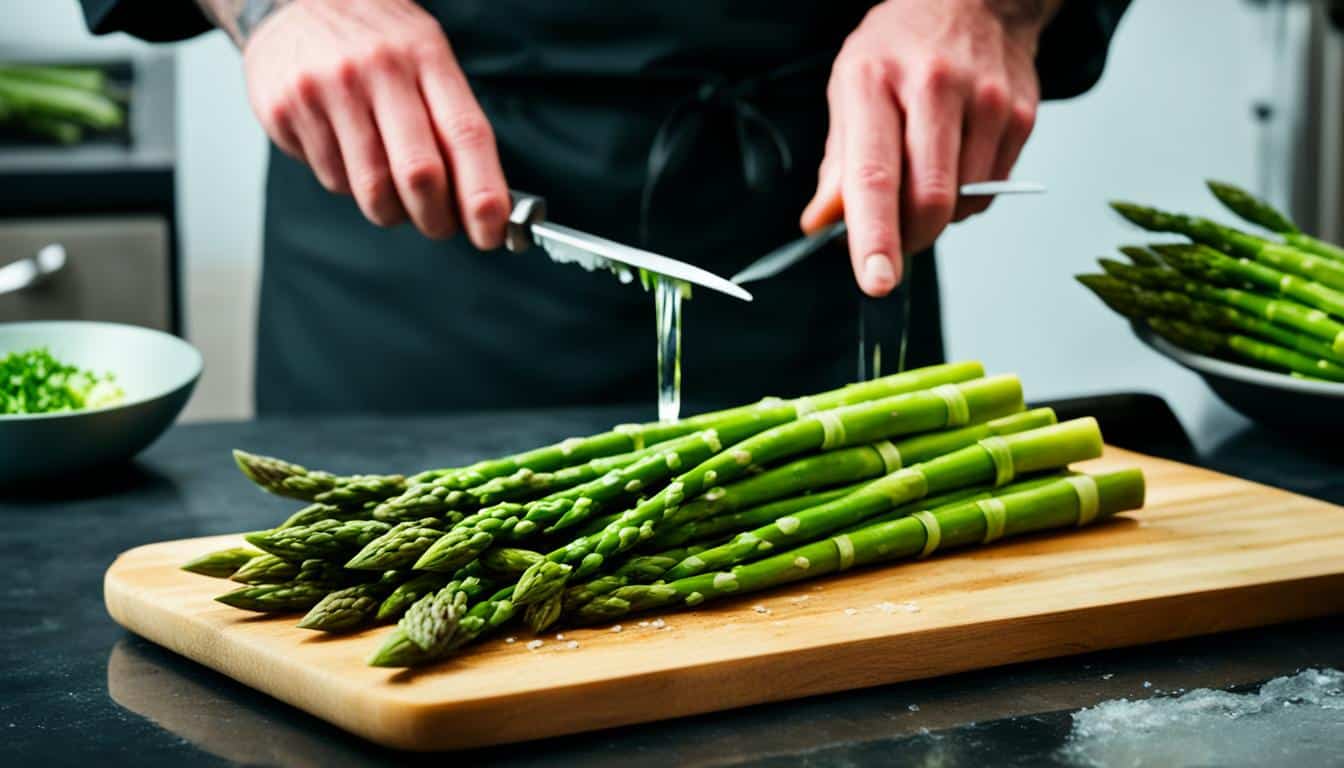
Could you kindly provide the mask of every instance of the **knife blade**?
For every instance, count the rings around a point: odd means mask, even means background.
[[[773,250],[749,265],[730,278],[732,282],[741,285],[773,277],[816,252],[826,245],[847,233],[846,223],[842,219],[813,234],[790,242]],[[964,184],[959,189],[959,194],[964,197],[1044,193],[1045,187],[1039,183],[1020,181],[991,181]]]
[[[747,302],[753,301],[750,293],[732,282],[707,270],[688,263],[623,244],[546,220],[545,201],[537,196],[513,191],[514,206],[510,216],[506,244],[510,251],[523,252],[533,245],[541,246],[556,262],[576,263],[588,270],[620,266],[614,270],[623,282],[630,282],[634,276],[630,269],[643,270],[710,289]]]

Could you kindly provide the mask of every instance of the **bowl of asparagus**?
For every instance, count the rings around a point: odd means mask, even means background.
[[[1234,185],[1211,181],[1208,188],[1233,213],[1268,232],[1254,233],[1207,219],[1125,202],[1111,204],[1118,213],[1147,231],[1183,235],[1188,241],[1119,248],[1128,261],[1100,258],[1102,273],[1079,275],[1077,279],[1116,312],[1129,320],[1139,338],[1155,350],[1200,375],[1223,401],[1252,420],[1273,426],[1314,430],[1344,426],[1344,249],[1302,232],[1286,215]]]
[[[47,321],[0,324],[0,489],[10,489],[52,477],[71,478],[82,471],[130,459],[154,441],[173,422],[188,400],[204,364],[198,351],[187,342],[163,332],[122,324],[78,321]]]

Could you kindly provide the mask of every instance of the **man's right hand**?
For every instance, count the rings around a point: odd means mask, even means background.
[[[277,10],[257,28],[242,50],[251,105],[268,135],[284,151],[308,164],[326,190],[354,196],[366,218],[380,226],[392,226],[409,218],[422,233],[433,238],[448,238],[463,228],[476,248],[491,250],[502,244],[510,202],[491,127],[474,97],[438,22],[411,0],[297,0]]]

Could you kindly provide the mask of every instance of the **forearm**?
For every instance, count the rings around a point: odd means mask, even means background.
[[[196,3],[218,28],[224,31],[241,50],[256,28],[273,13],[294,0],[196,0]]]

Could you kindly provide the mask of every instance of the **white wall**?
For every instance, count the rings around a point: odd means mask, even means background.
[[[1050,188],[1047,196],[1000,200],[983,216],[952,228],[938,245],[950,356],[980,358],[992,369],[1018,371],[1034,399],[1135,389],[1164,395],[1188,428],[1212,434],[1240,424],[1196,377],[1138,343],[1125,324],[1071,279],[1075,273],[1095,271],[1095,258],[1124,243],[1145,241],[1144,234],[1109,211],[1108,199],[1131,199],[1173,209],[1224,216],[1201,182],[1208,176],[1249,183],[1255,180],[1257,135],[1250,117],[1250,100],[1261,79],[1257,49],[1262,44],[1255,11],[1233,0],[1185,0],[1179,3],[1137,0],[1123,20],[1101,84],[1081,98],[1042,106],[1037,128],[1013,175],[1043,182]]]
[[[1187,426],[1214,433],[1238,424],[1196,378],[1147,350],[1070,277],[1116,244],[1144,239],[1105,208],[1108,198],[1130,198],[1197,212],[1218,212],[1200,182],[1210,176],[1251,183],[1261,158],[1248,103],[1265,85],[1266,36],[1257,11],[1241,0],[1136,0],[1123,22],[1103,82],[1089,94],[1069,102],[1046,105],[1016,175],[1048,184],[1048,196],[1002,200],[987,215],[953,228],[940,244],[949,350],[954,357],[979,357],[994,369],[1019,371],[1035,398],[1135,389],[1166,395]],[[184,245],[192,294],[191,329],[207,355],[209,403],[196,406],[198,415],[242,415],[250,410],[252,300],[258,255],[264,141],[247,108],[236,54],[220,34],[178,45],[180,181]],[[0,18],[23,19],[21,37],[88,47],[74,3],[0,0]],[[19,29],[0,30],[0,51],[6,50]],[[126,46],[114,40],[97,45]]]

